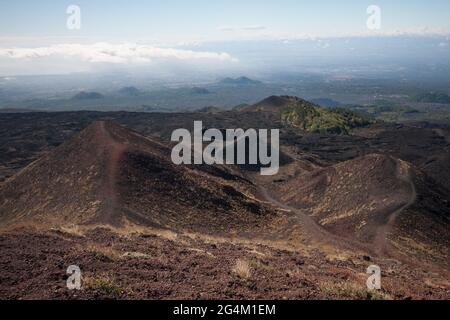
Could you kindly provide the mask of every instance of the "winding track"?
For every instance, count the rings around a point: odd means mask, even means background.
[[[406,182],[410,185],[411,191],[411,195],[409,201],[398,209],[391,213],[388,217],[386,224],[378,227],[374,240],[374,247],[376,254],[381,256],[386,255],[389,247],[388,238],[389,234],[391,231],[397,218],[403,211],[407,209],[415,203],[417,198],[417,193],[416,188],[410,174],[410,171],[406,168],[402,168],[402,163],[397,159],[397,177],[402,180]]]
[[[388,237],[398,216],[416,202],[417,194],[415,186],[408,169],[402,167],[402,162],[397,159],[397,177],[410,185],[411,191],[411,196],[408,202],[389,214],[386,223],[379,226],[376,230],[373,243],[371,244],[365,244],[353,239],[339,236],[328,231],[316,222],[313,218],[296,208],[283,203],[276,199],[263,187],[259,187],[260,193],[264,200],[270,203],[274,206],[294,213],[293,220],[289,225],[297,224],[301,226],[305,234],[312,242],[327,244],[339,247],[343,249],[352,250],[358,249],[379,256],[387,256],[389,246]]]
[[[369,246],[357,241],[339,236],[328,231],[317,223],[314,219],[300,210],[286,204],[282,203],[269,194],[269,192],[264,187],[259,187],[260,194],[265,200],[274,206],[294,213],[292,220],[289,224],[289,226],[296,225],[300,225],[304,234],[309,241],[328,245],[342,249],[354,251],[356,249],[365,252],[373,252]]]

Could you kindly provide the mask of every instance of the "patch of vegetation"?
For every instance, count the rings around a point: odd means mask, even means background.
[[[232,273],[240,280],[246,280],[250,279],[251,275],[251,268],[249,264],[246,260],[238,259],[232,269]]]
[[[232,269],[233,282],[238,285],[246,287],[251,290],[255,290],[256,286],[256,279],[252,279],[252,272],[253,274],[252,268],[247,260],[239,259],[238,259]]]
[[[116,283],[111,277],[107,276],[102,276],[100,277],[88,278],[84,280],[84,288],[88,290],[94,290],[99,291],[103,294],[112,296],[116,296],[124,293],[126,291]]]
[[[81,237],[85,237],[84,233],[81,227],[80,227],[76,225],[71,225],[69,226],[62,226],[59,228],[59,232],[60,231],[67,234],[76,236]]]
[[[285,108],[281,111],[281,119],[292,126],[309,132],[320,133],[343,134],[348,134],[350,129],[367,126],[376,122],[374,120],[366,116],[364,116],[345,108],[326,109],[306,101],[299,100],[292,105]]]
[[[149,255],[144,253],[138,252],[127,252],[123,254],[122,257],[127,258],[144,259],[149,259],[152,257]]]
[[[382,292],[373,290],[369,290],[365,287],[352,282],[348,282],[336,283],[327,282],[320,284],[320,290],[325,293],[333,296],[339,299],[365,300],[389,300],[390,298]]]
[[[248,262],[249,264],[249,265],[255,269],[263,270],[269,272],[275,272],[277,271],[275,267],[271,266],[270,266],[268,262],[257,259],[252,259]]]
[[[88,246],[87,251],[93,254],[96,260],[103,262],[112,262],[118,259],[121,255],[111,247],[106,247],[95,244],[92,244]]]

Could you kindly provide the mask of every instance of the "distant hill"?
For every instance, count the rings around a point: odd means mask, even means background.
[[[206,106],[208,107],[201,108],[197,110],[197,112],[204,113],[219,113],[224,111],[224,110],[218,107],[214,106]]]
[[[127,96],[137,96],[141,94],[141,91],[135,87],[131,86],[127,87],[124,87],[119,90],[118,91],[119,94]]]
[[[310,103],[304,103],[300,102],[283,110],[281,114],[282,119],[292,126],[297,127],[308,132],[340,134],[348,134],[351,129],[367,126],[375,122],[375,121],[365,116],[360,115],[348,109],[340,108],[329,110]]]
[[[416,96],[414,100],[418,102],[429,103],[431,103],[450,104],[450,96],[447,94],[443,93],[429,92],[431,93],[427,93],[421,94]]]
[[[105,97],[101,94],[97,92],[88,92],[82,91],[72,97],[72,100],[92,100],[101,99]]]
[[[297,97],[289,96],[271,96],[253,105],[248,106],[241,109],[241,111],[246,112],[267,112],[271,113],[278,112],[282,109],[288,106],[296,103],[299,101],[307,102]]]
[[[42,112],[42,111],[30,109],[14,108],[0,108],[0,113],[20,113],[37,112]]]
[[[198,87],[194,87],[190,89],[190,93],[193,94],[200,95],[204,95],[211,94],[211,92],[205,88]]]
[[[343,108],[327,109],[315,104],[297,97],[289,96],[271,96],[254,105],[242,109],[243,112],[258,112],[275,113],[280,115],[282,120],[294,127],[310,132],[321,133],[344,134],[348,134],[349,130],[354,128],[366,126],[376,122],[370,118],[356,113],[348,109]]]
[[[226,78],[221,80],[220,83],[221,84],[232,85],[258,85],[263,83],[260,81],[254,80],[244,76],[243,77],[235,78]]]

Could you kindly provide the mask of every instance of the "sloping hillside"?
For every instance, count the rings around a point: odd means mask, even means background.
[[[129,223],[172,229],[184,228],[209,232],[229,232],[233,229],[244,233],[247,227],[254,228],[269,222],[274,212],[257,201],[252,194],[254,185],[226,167],[198,166],[175,166],[170,159],[171,149],[157,142],[110,122],[95,122],[81,133],[24,169],[4,184],[0,190],[0,225],[5,226],[32,223],[39,225],[82,224],[108,224],[117,226]],[[260,219],[263,215],[268,219]]]
[[[371,244],[377,253],[384,254],[395,247],[400,248],[402,252],[411,251],[415,254],[434,255],[444,258],[450,245],[450,239],[447,231],[450,226],[450,195],[448,191],[408,163],[388,156],[373,154],[294,177],[280,187],[281,200],[290,205],[306,212],[325,228],[336,234]]]
[[[327,109],[297,97],[287,96],[272,96],[256,104],[240,110],[246,112],[275,113],[289,126],[309,132],[316,133],[348,134],[351,129],[362,127],[375,123],[375,121],[365,116],[356,113],[348,109],[343,108]]]

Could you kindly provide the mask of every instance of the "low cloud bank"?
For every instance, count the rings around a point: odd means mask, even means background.
[[[236,62],[237,60],[227,53],[221,52],[207,52],[186,50],[169,48],[162,48],[146,45],[142,45],[127,43],[119,44],[103,43],[87,44],[61,44],[44,47],[28,48],[0,48],[0,57],[5,57],[15,59],[30,59],[53,56],[80,58],[83,62],[124,64],[129,63],[148,63],[154,60],[207,60]]]

